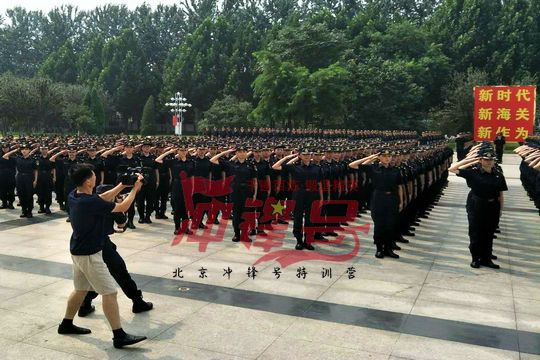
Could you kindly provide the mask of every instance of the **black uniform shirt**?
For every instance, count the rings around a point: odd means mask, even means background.
[[[141,166],[141,163],[140,158],[134,155],[130,158],[124,155],[124,156],[119,157],[117,165],[119,167],[128,168],[132,168]],[[119,170],[117,167],[117,171]]]
[[[63,173],[70,182],[70,171],[74,166],[75,165],[80,163],[79,157],[78,159],[77,156],[74,160],[70,160],[68,156],[67,158],[63,159],[62,162],[62,168]]]
[[[208,179],[211,171],[211,163],[208,157],[205,157],[201,158],[197,156],[198,157],[195,157],[193,161],[195,166],[193,175],[197,177],[202,177]]]
[[[220,164],[234,177],[231,185],[233,188],[246,187],[252,184],[253,179],[257,178],[257,172],[256,168],[253,163],[247,160],[243,162],[236,160],[232,161],[220,159]]]
[[[316,184],[320,183],[322,177],[321,174],[321,167],[320,167],[310,162],[308,165],[301,163],[290,164],[283,164],[283,168],[287,170],[292,176],[293,185],[295,190],[302,189],[312,191],[318,191]]]
[[[178,159],[174,158],[172,159],[165,159],[164,164],[166,167],[171,169],[172,179],[175,180],[181,180],[184,176],[188,177],[193,176],[194,172],[194,163],[192,159],[188,157],[185,161]]]
[[[39,156],[37,159],[37,168],[39,172],[43,172],[48,174],[52,174],[51,173],[54,168],[54,164],[50,161],[48,157]]]
[[[4,152],[0,150],[0,171],[6,171],[4,172],[13,171],[14,173],[16,166],[16,161],[14,157],[10,157],[9,159],[5,159],[3,158]]]
[[[16,169],[18,173],[25,174],[33,174],[33,171],[37,169],[37,162],[35,158],[28,156],[30,157],[25,158],[22,156],[18,156],[15,161],[16,161]]]
[[[391,166],[385,167],[379,164],[365,165],[361,166],[365,168],[367,173],[370,178],[373,185],[374,190],[378,191],[387,192],[393,192],[397,193],[398,189],[398,185],[402,184],[402,178],[400,170],[396,167]]]
[[[508,189],[504,176],[501,172],[497,171],[487,172],[480,168],[469,168],[467,169],[460,169],[457,175],[466,179],[468,185],[471,189],[472,193],[477,196],[484,199],[491,199],[498,198],[500,191],[507,191]]]
[[[151,154],[147,156],[143,154],[139,154],[139,160],[142,167],[147,168],[146,170],[150,171],[150,175],[148,181],[152,183],[154,183],[157,181],[156,176],[156,171],[154,171],[158,168],[158,164],[155,161],[155,156]]]

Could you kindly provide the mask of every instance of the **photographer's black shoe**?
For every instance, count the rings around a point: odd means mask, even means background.
[[[115,348],[121,348],[138,343],[147,339],[147,337],[145,336],[139,336],[128,334],[126,333],[123,337],[119,338],[113,338],[113,344]]]
[[[45,214],[49,215],[50,213],[51,215],[51,211],[50,208],[47,207],[45,210]]]
[[[493,263],[491,259],[487,259],[489,260],[481,260],[480,263],[483,267],[484,266],[494,269],[499,269],[500,267],[500,266],[494,263]]]
[[[81,317],[85,317],[95,311],[95,307],[94,305],[86,306],[88,305],[84,305],[82,306],[81,306],[78,312],[78,316]]]
[[[126,224],[127,228],[132,229],[136,229],[136,228],[132,221],[128,221],[127,226]]]
[[[91,330],[87,328],[78,327],[78,326],[72,324],[70,325],[66,325],[60,324],[58,328],[58,334],[70,334],[79,335],[90,334]]]
[[[143,218],[139,218],[138,223],[140,224],[144,224],[145,223],[145,219]]]
[[[153,303],[144,301],[142,298],[138,298],[133,301],[132,312],[135,313],[140,313],[152,310],[153,308]]]
[[[152,224],[152,222],[150,218],[151,217],[146,217],[145,219],[145,223],[150,224]]]

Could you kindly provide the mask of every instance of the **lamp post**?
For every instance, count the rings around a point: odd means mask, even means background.
[[[176,92],[174,97],[170,98],[171,102],[164,104],[171,108],[170,112],[177,117],[177,122],[175,128],[175,134],[181,136],[182,134],[183,117],[183,113],[187,111],[186,107],[191,107],[192,105],[186,102],[187,99],[182,96],[182,93]]]

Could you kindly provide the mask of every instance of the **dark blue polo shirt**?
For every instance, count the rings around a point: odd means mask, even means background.
[[[111,213],[115,206],[114,202],[109,202],[104,200],[96,194],[91,195],[79,193],[75,190],[69,194],[68,200],[70,211],[70,218],[73,231],[70,242],[70,251],[72,255],[92,255],[102,250],[103,244],[107,236],[104,227],[106,219]]]

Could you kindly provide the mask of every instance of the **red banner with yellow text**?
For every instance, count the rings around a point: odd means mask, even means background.
[[[474,140],[478,141],[487,140],[493,141],[499,132],[506,137],[506,141],[515,141],[520,142],[533,134],[536,104],[536,86],[476,86],[474,90]]]

